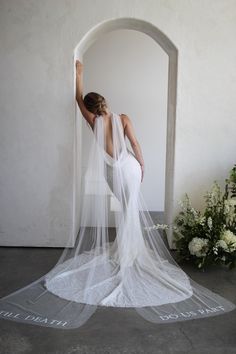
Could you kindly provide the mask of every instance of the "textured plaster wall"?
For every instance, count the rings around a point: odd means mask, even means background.
[[[107,0],[74,1],[56,0],[43,1],[21,0],[0,0],[0,122],[0,229],[1,245],[48,246],[64,246],[68,236],[75,232],[73,228],[73,145],[75,124],[73,54],[74,49],[85,33],[102,21],[122,17],[138,18],[150,22],[164,32],[179,50],[175,158],[174,203],[176,214],[178,210],[177,202],[187,191],[197,207],[203,207],[202,193],[210,187],[213,178],[222,182],[235,160],[236,142],[235,98],[236,84],[236,49],[235,45],[236,27],[236,4],[234,0],[181,1],[169,0],[158,1],[126,0],[115,1]]]

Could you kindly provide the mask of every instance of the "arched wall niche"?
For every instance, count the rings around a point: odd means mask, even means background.
[[[169,38],[165,34],[152,24],[141,19],[133,18],[114,18],[100,23],[87,32],[81,40],[76,46],[74,50],[74,64],[76,59],[83,61],[83,55],[90,46],[103,35],[111,31],[122,29],[127,29],[136,30],[144,33],[151,37],[155,42],[161,46],[168,56],[169,60],[168,69],[168,85],[167,116],[166,156],[165,185],[164,221],[164,223],[170,224],[173,222],[174,212],[174,168],[175,146],[176,105],[177,83],[178,50]],[[80,212],[80,207],[79,202],[81,178],[79,164],[81,156],[81,120],[75,119],[74,156],[74,178],[73,201],[73,233],[75,238],[78,234],[80,222],[79,218]],[[167,237],[170,248],[173,248],[173,230],[171,226],[167,231]],[[75,118],[78,110],[77,103],[75,103]],[[75,89],[75,74],[74,76],[74,91]]]

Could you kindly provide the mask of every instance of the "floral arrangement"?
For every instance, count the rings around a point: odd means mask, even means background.
[[[206,204],[205,211],[201,212],[192,207],[187,193],[185,193],[184,199],[179,202],[182,209],[175,219],[173,227],[174,241],[177,251],[178,261],[188,260],[194,263],[197,267],[202,269],[211,264],[218,264],[225,265],[230,269],[236,266],[236,164],[229,173],[229,178],[225,179],[225,189],[223,193],[218,183],[214,181],[211,190],[204,196]],[[167,224],[158,224],[154,227],[165,229],[169,227]]]

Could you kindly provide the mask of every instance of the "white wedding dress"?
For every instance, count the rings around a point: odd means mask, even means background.
[[[83,177],[81,204],[81,224],[77,240],[72,248],[73,241],[69,238],[68,243],[56,265],[46,274],[35,282],[0,300],[1,309],[0,314],[1,318],[58,328],[75,328],[81,326],[95,311],[98,306],[105,306],[126,308],[131,307],[147,320],[157,323],[166,323],[206,317],[222,314],[235,309],[235,304],[193,281],[177,264],[167,249],[158,230],[152,229],[153,223],[140,190],[141,180],[141,168],[135,156],[126,146],[126,141],[120,116],[112,112],[111,121],[112,125],[113,157],[106,152],[106,146],[103,116],[98,116],[95,120],[94,132],[90,151],[87,171]],[[111,231],[116,238],[111,240]],[[111,219],[113,228],[109,227]]]

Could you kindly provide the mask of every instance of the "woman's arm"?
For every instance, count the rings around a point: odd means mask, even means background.
[[[142,172],[142,176],[141,181],[142,182],[144,174],[144,160],[142,154],[141,148],[139,143],[135,135],[134,129],[132,124],[131,121],[127,115],[122,114],[122,116],[124,124],[124,131],[129,140],[135,155],[137,159],[140,164]]]
[[[78,60],[76,60],[76,100],[79,106],[81,112],[83,116],[88,122],[92,128],[93,130],[94,122],[96,115],[91,112],[87,110],[86,106],[84,105],[83,98],[83,64]]]

